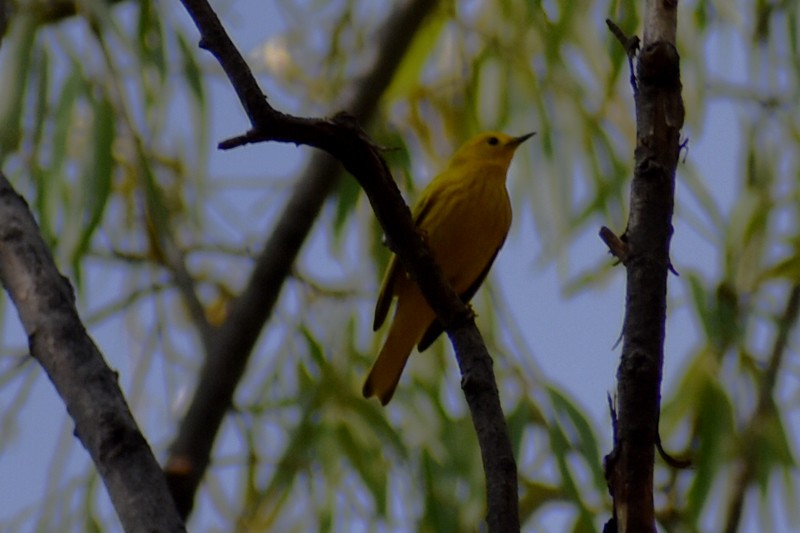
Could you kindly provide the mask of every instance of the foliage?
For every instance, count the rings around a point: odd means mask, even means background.
[[[118,367],[130,402],[157,455],[163,458],[201,363],[198,333],[171,266],[172,253],[183,255],[209,321],[217,324],[245,279],[279,212],[305,150],[270,145],[217,154],[212,145],[247,128],[231,92],[210,58],[195,46],[197,38],[177,3],[78,2],[78,15],[48,18],[21,1],[0,47],[0,153],[4,170],[27,196],[58,260],[76,285],[81,313],[112,365]],[[663,392],[662,438],[668,450],[693,457],[694,469],[677,472],[659,464],[656,499],[664,531],[716,531],[731,521],[738,479],[759,488],[757,505],[746,506],[744,522],[797,527],[797,445],[796,333],[790,337],[768,407],[756,409],[781,327],[795,331],[796,323],[781,325],[789,288],[800,284],[800,170],[798,12],[797,3],[699,1],[680,4],[679,37],[689,144],[679,174],[674,261],[681,275],[670,280],[673,316],[684,315],[689,332],[668,327],[667,336],[682,338],[682,353],[667,353],[667,365],[682,365],[679,378]],[[192,524],[196,530],[348,530],[354,524],[398,530],[475,530],[483,515],[483,480],[475,436],[459,391],[450,348],[443,341],[413,359],[389,410],[360,398],[360,385],[381,339],[370,331],[371,305],[387,255],[376,224],[353,181],[344,179],[321,216],[257,350],[219,443]],[[518,155],[509,183],[517,216],[515,232],[537,249],[537,264],[558,268],[564,298],[598,290],[621,273],[602,252],[586,252],[587,237],[603,224],[623,230],[635,132],[626,58],[601,21],[607,16],[632,33],[642,16],[630,2],[500,0],[495,2],[444,2],[414,39],[371,127],[403,189],[411,199],[459,142],[478,130],[538,131],[536,149]],[[601,458],[610,448],[610,422],[593,418],[580,399],[581,383],[557,384],[546,379],[548,360],[560,357],[558,346],[542,347],[534,358],[513,330],[531,327],[526,316],[511,317],[497,287],[476,297],[475,306],[494,355],[521,474],[521,510],[526,530],[596,531],[610,515]],[[371,42],[389,4],[360,0],[282,0],[249,12],[233,1],[217,7],[228,29],[249,55],[274,106],[303,115],[332,114],[369,64]],[[47,416],[63,424],[42,499],[0,515],[3,526],[105,530],[113,522],[95,473],[72,441],[66,415],[51,405]],[[6,333],[0,372],[2,452],[18,452],[32,418],[49,383],[26,358],[10,313],[4,313]],[[737,134],[714,145],[720,154],[696,153],[692,147],[722,107]],[[719,175],[713,163],[734,159],[735,175]],[[720,42],[742,47],[726,54]]]

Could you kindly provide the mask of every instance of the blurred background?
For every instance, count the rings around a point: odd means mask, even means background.
[[[478,531],[485,513],[483,472],[452,349],[446,339],[411,359],[389,407],[361,398],[361,385],[383,339],[371,331],[372,309],[388,251],[381,243],[382,232],[355,180],[331,166],[312,214],[284,210],[290,197],[305,194],[312,168],[320,167],[310,148],[268,143],[219,152],[216,143],[249,130],[249,122],[215,58],[197,47],[198,33],[180,3],[148,0],[23,0],[5,3],[0,60],[0,150],[3,171],[29,203],[63,273],[74,282],[81,317],[121,383],[136,418],[159,460],[164,462],[193,397],[206,349],[203,330],[222,324],[263,256],[292,265],[287,276],[265,290],[278,295],[220,431],[188,525],[191,531]],[[614,395],[626,278],[596,234],[602,225],[623,233],[636,136],[628,59],[603,22],[609,17],[629,34],[640,32],[643,2],[534,0],[375,2],[370,0],[216,1],[213,6],[276,109],[302,116],[327,116],[356,106],[410,204],[462,141],[480,131],[539,132],[518,150],[507,179],[516,215],[508,240],[474,306],[495,367],[519,466],[524,531],[598,531],[612,514],[601,461],[613,444],[607,395]],[[661,531],[793,531],[799,528],[797,451],[800,438],[797,314],[789,302],[800,286],[800,68],[797,1],[686,1],[679,4],[678,38],[686,113],[685,148],[678,168],[672,262],[679,275],[670,277],[660,436],[668,452],[693,458],[693,468],[677,472],[656,460],[656,503]],[[0,297],[0,531],[115,531],[119,525],[101,482],[49,380],[27,351],[27,341],[10,300]],[[313,220],[297,260],[265,248],[268,238],[298,218]],[[406,9],[410,42],[394,66],[386,58],[387,18]],[[381,68],[391,81],[386,86],[373,82]]]

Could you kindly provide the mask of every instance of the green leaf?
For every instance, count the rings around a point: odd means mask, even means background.
[[[597,530],[593,522],[591,514],[587,512],[580,512],[576,518],[571,530],[574,533],[595,533]]]
[[[522,493],[519,504],[520,518],[522,525],[539,510],[547,504],[558,501],[568,500],[567,496],[560,487],[553,485],[523,479],[521,482]]]
[[[58,92],[60,96],[55,111],[55,125],[51,143],[52,147],[52,162],[50,166],[51,172],[60,173],[64,166],[69,135],[72,130],[74,110],[79,96],[88,92],[88,86],[81,65],[74,61],[69,65],[69,74]]]
[[[709,219],[712,227],[713,237],[720,238],[725,234],[728,222],[720,209],[717,199],[709,188],[706,182],[698,172],[691,168],[681,172],[681,184],[684,185],[699,205],[701,209],[702,214]]]
[[[506,415],[506,419],[509,435],[511,441],[513,453],[515,457],[519,457],[522,443],[524,435],[529,423],[529,419],[528,402],[518,402],[514,410]]]
[[[709,298],[703,280],[701,280],[698,274],[691,272],[686,272],[683,277],[689,282],[689,291],[694,310],[697,316],[700,320],[701,324],[706,336],[710,338],[713,328],[712,322],[713,320],[709,306]]]
[[[11,152],[15,151],[19,145],[22,134],[23,101],[27,91],[27,86],[32,68],[30,64],[34,42],[38,26],[35,16],[29,11],[23,10],[15,15],[9,34],[4,40],[2,50],[3,58],[0,70],[3,74],[0,78],[0,163]]]
[[[164,261],[164,239],[169,237],[170,227],[170,211],[166,204],[163,191],[158,184],[149,160],[140,152],[137,159],[139,164],[137,168],[140,185],[144,192],[145,204],[145,211],[147,222],[147,229],[150,240],[150,253],[155,261]]]
[[[142,0],[138,2],[139,10],[139,16],[137,24],[137,46],[142,67],[146,69],[153,67],[159,76],[159,81],[163,83],[167,74],[167,66],[166,53],[164,45],[164,34],[161,19],[152,0]],[[154,91],[157,87],[145,87]]]
[[[726,280],[721,281],[714,293],[710,294],[707,286],[708,282],[701,279],[697,274],[690,272],[685,276],[689,283],[689,290],[692,300],[692,306],[710,346],[721,354],[738,343],[745,333],[739,305],[739,295],[733,285]]]
[[[568,428],[570,436],[570,448],[576,450],[584,459],[593,477],[596,488],[601,489],[605,486],[605,478],[602,470],[599,447],[596,437],[586,416],[576,407],[574,403],[555,387],[548,385],[546,389],[549,397],[553,403],[554,413],[560,425]],[[571,426],[566,426],[566,422],[570,422]]]
[[[780,415],[773,404],[769,409],[757,422],[757,431],[754,435],[750,435],[753,439],[747,439],[748,435],[745,435],[745,446],[752,446],[756,463],[755,477],[759,484],[761,491],[765,493],[769,486],[770,476],[776,468],[790,468],[795,466],[795,462]]]
[[[779,261],[772,266],[765,269],[760,278],[761,282],[773,279],[784,279],[796,284],[800,282],[800,250],[796,246],[793,254]]]
[[[367,402],[362,398],[349,395],[346,400],[345,407],[356,415],[350,421],[354,431],[364,432],[368,430],[380,440],[382,447],[390,449],[385,452],[391,451],[404,461],[408,458],[409,452],[402,437],[395,427],[385,415],[385,410],[374,402]]]
[[[791,58],[790,64],[794,66],[795,70],[795,77],[800,73],[800,47],[798,44],[798,22],[797,17],[790,16],[786,18],[788,39]]]
[[[336,244],[341,244],[340,239],[342,236],[342,232],[348,219],[354,213],[361,190],[359,185],[356,180],[348,177],[349,178],[340,180],[336,191],[336,209],[333,223],[334,237],[336,240]]]
[[[82,531],[89,533],[102,533],[103,529],[104,529],[97,515],[97,510],[94,508],[95,498],[86,498],[84,505]],[[98,476],[94,474],[89,476],[87,491],[90,494],[96,493],[98,489]]]
[[[177,38],[181,60],[182,70],[188,87],[199,109],[205,110],[206,104],[206,100],[202,72],[196,60],[193,47],[189,45],[184,35],[178,33]]]
[[[80,283],[81,264],[84,256],[89,247],[92,238],[101,221],[111,193],[114,164],[112,149],[115,138],[115,121],[116,117],[114,108],[108,99],[101,97],[94,101],[91,151],[87,156],[87,161],[80,181],[84,204],[79,207],[87,214],[83,224],[83,228],[72,256],[72,264],[76,279],[76,283]]]
[[[734,408],[728,395],[715,378],[705,379],[699,394],[696,398],[697,416],[695,424],[699,445],[693,461],[695,469],[693,482],[686,498],[687,503],[686,512],[691,521],[697,521],[708,497],[716,476],[726,457],[730,457],[730,446],[734,438]]]
[[[573,451],[577,451],[584,459],[584,463],[589,469],[595,485],[605,490],[604,476],[600,468],[599,448],[585,418],[569,399],[554,387],[547,386],[546,391],[553,405],[552,420],[548,427],[551,448],[561,480],[561,488],[567,500],[575,506],[578,512],[578,523],[583,526],[592,523],[592,512],[583,501],[588,493],[586,486],[576,481],[570,462]]]
[[[32,126],[31,143],[36,148],[40,147],[42,143],[42,139],[46,124],[46,117],[48,110],[48,97],[50,86],[50,54],[48,49],[38,46],[34,50],[33,64],[35,68],[31,75],[35,75],[36,84]]]
[[[428,451],[422,451],[422,458],[423,488],[425,492],[423,521],[428,527],[430,531],[460,531],[460,525],[458,519],[458,507],[453,494],[449,494],[441,489],[442,480],[447,478],[448,474],[436,460],[432,457]]]
[[[406,97],[412,93],[418,86],[424,65],[434,50],[449,17],[434,13],[417,33],[413,41],[404,56],[392,79],[391,83],[385,92],[383,97],[387,102]]]
[[[323,347],[313,334],[305,325],[301,325],[300,331],[309,349],[309,352],[314,362],[322,368],[329,364],[325,358]]]
[[[275,520],[284,504],[288,501],[291,494],[290,488],[297,480],[299,472],[306,468],[312,459],[314,449],[318,446],[320,439],[319,425],[314,416],[317,409],[313,400],[304,405],[300,420],[293,430],[289,441],[280,459],[277,463],[271,479],[254,504],[252,509],[245,511],[245,521],[255,523],[261,531]]]
[[[338,446],[356,470],[372,495],[380,515],[385,516],[386,512],[388,484],[387,470],[382,462],[364,453],[364,449],[354,438],[348,427],[340,425],[336,429],[336,435],[339,441]]]
[[[64,242],[76,244],[81,222],[78,218],[81,213],[75,206],[81,204],[77,201],[72,205],[66,205],[67,201],[71,203],[84,192],[81,187],[76,187],[65,199],[65,191],[70,191],[69,176],[74,175],[76,169],[68,166],[68,148],[74,140],[75,122],[78,118],[76,110],[82,98],[90,92],[81,65],[74,60],[70,62],[69,73],[58,89],[59,97],[51,120],[53,124],[49,139],[45,138],[46,144],[50,147],[49,158],[43,166],[32,171],[36,186],[34,203],[43,235],[52,246],[59,245]],[[70,255],[60,258],[70,262]],[[70,253],[74,248],[69,246],[65,249]],[[69,215],[63,218],[65,211]],[[63,252],[60,248],[56,253]]]
[[[722,281],[718,286],[715,296],[716,298],[716,304],[714,308],[714,327],[709,338],[717,341],[717,346],[721,353],[739,341],[743,335],[743,329],[741,325],[739,302],[739,297],[734,286],[726,281]]]

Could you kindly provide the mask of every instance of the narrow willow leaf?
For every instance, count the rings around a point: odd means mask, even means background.
[[[10,34],[4,39],[2,50],[3,59],[0,68],[3,75],[0,79],[0,161],[17,148],[21,139],[22,131],[23,101],[27,91],[27,85],[32,68],[30,64],[34,41],[37,31],[37,23],[35,15],[23,10],[14,17],[10,30]]]
[[[384,100],[389,101],[406,97],[418,87],[423,68],[434,50],[448,19],[446,16],[434,16],[429,17],[427,22],[417,33],[409,49],[404,56],[402,61],[394,75],[391,82],[384,95]]]
[[[521,480],[521,495],[519,504],[520,514],[520,521],[523,524],[546,504],[554,502],[567,500],[567,495],[562,491],[560,487],[540,482]]]
[[[138,3],[139,7],[139,17],[137,23],[137,39],[136,43],[139,55],[139,59],[145,69],[154,68],[159,77],[159,85],[166,79],[167,71],[167,63],[163,27],[157,9],[152,0],[143,0]],[[147,87],[154,91],[157,87]]]
[[[388,472],[375,458],[365,454],[346,426],[340,426],[335,429],[338,442],[338,447],[354,468],[372,496],[376,504],[378,512],[381,516],[385,516],[387,507],[388,477]]]
[[[194,54],[194,49],[187,41],[183,34],[178,34],[177,38],[181,61],[182,70],[185,81],[198,111],[205,116],[206,108],[206,97],[203,80],[203,74]]]
[[[581,412],[571,400],[555,387],[547,386],[547,392],[553,404],[554,409],[563,425],[564,416],[571,422],[571,426],[574,431],[571,448],[577,451],[584,459],[592,474],[596,488],[601,489],[605,486],[605,477],[601,468],[600,449],[595,435],[585,414]]]
[[[729,456],[730,446],[734,438],[733,432],[734,426],[733,406],[726,392],[715,379],[707,379],[697,398],[697,417],[695,425],[699,440],[699,446],[693,458],[694,478],[686,499],[687,503],[686,512],[692,521],[697,521],[709,495],[720,468],[724,463],[724,459]]]
[[[81,264],[83,257],[89,248],[91,240],[103,217],[111,193],[114,164],[112,149],[115,137],[115,125],[116,121],[115,110],[110,101],[101,97],[94,102],[93,116],[92,141],[81,181],[85,205],[79,207],[86,215],[78,242],[72,256],[73,270],[76,275],[76,282],[80,281]]]

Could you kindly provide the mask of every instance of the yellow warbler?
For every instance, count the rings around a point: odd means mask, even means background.
[[[415,222],[447,280],[464,302],[469,302],[487,274],[508,233],[512,217],[510,201],[505,186],[506,174],[516,148],[534,133],[514,137],[498,132],[485,132],[466,142],[452,157],[446,170],[434,178],[424,191],[413,212]],[[385,274],[376,306],[373,326],[376,331],[385,320],[393,297],[398,299],[394,317],[386,340],[364,384],[363,394],[366,398],[376,395],[384,406],[390,401],[412,349],[417,343],[419,351],[424,351],[444,330],[415,283],[408,276],[396,256],[392,256]]]

